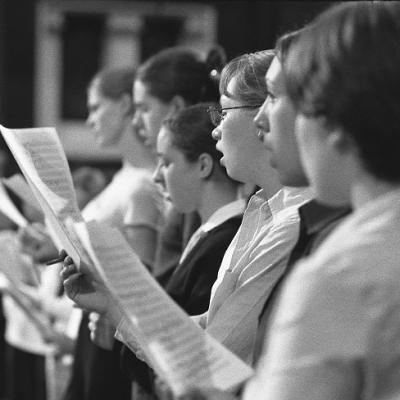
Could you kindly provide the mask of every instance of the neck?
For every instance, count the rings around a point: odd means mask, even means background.
[[[400,183],[391,183],[376,179],[376,178],[368,174],[365,174],[353,185],[351,193],[351,201],[354,209],[357,209],[363,206],[367,203],[373,200],[394,190],[400,189]]]
[[[283,187],[278,178],[276,171],[270,168],[269,168],[264,171],[260,169],[260,171],[256,184],[262,188],[266,194],[268,198],[270,198],[274,195]]]
[[[124,163],[127,163],[134,167],[147,169],[151,170],[155,170],[156,161],[154,156],[149,149],[136,135],[133,128],[129,122],[126,126],[123,132],[122,137],[119,143],[119,147]]]
[[[232,182],[227,180],[221,181],[213,181],[211,180],[206,182],[201,191],[200,200],[200,204],[197,210],[200,216],[202,223],[205,223],[215,211],[231,202],[235,201],[237,198],[237,185]]]

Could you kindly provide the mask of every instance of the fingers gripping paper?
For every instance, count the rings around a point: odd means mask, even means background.
[[[217,342],[193,322],[177,304],[167,295],[150,274],[129,246],[119,231],[94,222],[74,224],[81,242],[90,256],[112,297],[120,307],[136,335],[136,339],[145,355],[161,378],[168,384],[175,395],[181,395],[191,388],[196,387],[216,388],[223,390],[233,388],[249,377],[252,372],[251,368]]]

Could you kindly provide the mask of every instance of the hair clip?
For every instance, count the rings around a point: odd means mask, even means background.
[[[218,70],[214,69],[212,71],[211,69],[210,76],[213,78],[219,78],[220,73],[219,72]]]

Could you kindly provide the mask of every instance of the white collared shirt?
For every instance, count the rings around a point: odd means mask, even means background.
[[[253,355],[253,347],[257,329],[259,314],[265,301],[276,282],[284,271],[292,249],[298,238],[299,221],[298,208],[310,199],[311,195],[309,189],[289,188],[284,188],[268,200],[264,192],[260,191],[251,198],[244,215],[242,224],[224,256],[217,280],[213,286],[209,310],[206,316],[205,330],[245,361],[251,364]]]

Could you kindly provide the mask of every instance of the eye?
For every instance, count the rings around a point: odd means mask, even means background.
[[[220,117],[221,121],[224,120],[225,116],[226,118],[227,113],[228,112],[224,110],[220,112]]]

